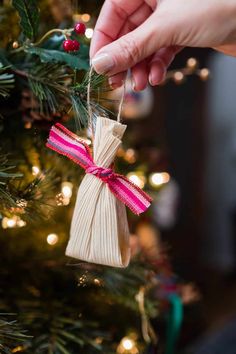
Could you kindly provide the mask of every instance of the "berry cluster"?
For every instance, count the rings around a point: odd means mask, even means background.
[[[63,43],[63,49],[67,52],[78,51],[80,47],[80,43],[76,40],[66,39]],[[74,27],[74,31],[79,35],[84,35],[86,30],[86,25],[85,27],[84,23],[77,23]]]

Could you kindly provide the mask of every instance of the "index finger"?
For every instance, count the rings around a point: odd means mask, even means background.
[[[106,0],[103,6],[96,24],[93,35],[90,48],[90,57],[92,58],[100,48],[116,40],[120,32],[128,17],[134,12],[143,4],[144,0],[137,0],[133,1],[123,0]]]

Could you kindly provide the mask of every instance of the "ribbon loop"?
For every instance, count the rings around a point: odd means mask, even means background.
[[[50,133],[46,146],[55,151],[65,156],[66,156],[85,169],[85,172],[93,175],[100,179],[107,184],[112,193],[136,214],[139,214],[145,211],[149,207],[152,200],[150,196],[126,178],[126,177],[116,173],[110,168],[106,168],[96,165],[93,160],[90,150],[87,144],[76,135],[58,123],[52,127]]]

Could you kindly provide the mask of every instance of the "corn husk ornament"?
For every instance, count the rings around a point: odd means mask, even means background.
[[[50,133],[47,143],[48,147],[68,157],[85,169],[86,173],[80,185],[78,192],[74,211],[72,219],[69,242],[66,251],[66,255],[84,261],[116,267],[126,267],[130,261],[129,231],[126,210],[126,205],[136,214],[142,213],[150,206],[151,198],[143,191],[131,182],[124,176],[115,173],[111,167],[113,164],[117,151],[121,144],[121,140],[126,129],[126,125],[121,124],[120,119],[124,96],[123,94],[120,104],[117,121],[102,117],[97,117],[96,128],[94,136],[93,149],[93,156],[88,146],[76,135],[68,130],[59,123],[52,127]],[[90,125],[93,133],[92,115],[90,103],[90,81],[89,79],[87,100],[90,120]],[[91,80],[92,69],[90,69],[90,78]]]

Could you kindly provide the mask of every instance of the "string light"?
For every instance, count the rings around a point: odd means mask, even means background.
[[[26,226],[26,222],[19,217],[20,216],[15,215],[10,218],[6,217],[3,217],[2,222],[2,228],[4,229],[11,228],[15,228],[19,227],[20,228]]]
[[[149,181],[150,185],[154,187],[161,186],[163,184],[168,183],[170,179],[170,175],[168,173],[164,172],[160,173],[152,173],[149,177]]]
[[[32,123],[29,121],[27,121],[27,123],[26,121],[24,125],[25,129],[31,129],[32,127]]]
[[[129,172],[131,173],[127,174],[127,178],[132,182],[138,186],[138,187],[143,189],[145,185],[146,181],[146,177],[141,173],[143,172]]]
[[[56,202],[58,206],[60,206],[65,205],[63,206],[69,205],[71,197],[72,197],[73,188],[73,184],[72,183],[68,181],[63,181],[61,185],[61,193],[58,193],[56,196]]]
[[[59,238],[57,234],[53,233],[52,233],[48,235],[47,238],[47,243],[52,246],[54,246],[59,240]]]
[[[124,156],[124,159],[131,164],[135,163],[136,161],[136,155],[135,150],[130,148],[131,149],[127,149]]]
[[[210,72],[209,71],[207,68],[204,68],[200,70],[199,74],[200,78],[204,81],[208,80]]]
[[[25,347],[21,346],[16,346],[18,347],[13,348],[11,352],[14,353],[16,353],[21,352],[25,350]]]
[[[27,224],[26,223],[24,220],[20,219],[17,221],[17,226],[19,227],[23,227]]]
[[[99,279],[95,278],[94,280],[94,284],[98,286],[102,285],[101,284],[101,281]]]
[[[89,39],[91,39],[93,35],[94,30],[91,28],[87,28],[85,32],[85,36]]]
[[[71,198],[72,195],[73,185],[71,182],[65,181],[66,182],[62,182],[62,186],[61,190],[62,194],[65,198]]]
[[[19,46],[19,45],[18,41],[14,41],[12,45],[13,49],[17,49]]]
[[[184,74],[180,71],[176,71],[173,76],[175,83],[179,84],[182,83],[182,82],[184,78]]]
[[[8,228],[12,228],[16,226],[16,220],[12,218],[12,219],[5,218],[2,220],[4,221],[4,219],[5,219],[6,223],[6,225]]]
[[[192,58],[192,57],[188,59],[187,62],[187,67],[193,70],[196,69],[197,65],[198,67],[198,62],[196,58]]]
[[[136,344],[135,340],[132,338],[127,336],[123,338],[117,348],[117,353],[122,354],[138,354],[139,352],[139,351]]]
[[[81,287],[81,286],[84,287],[87,285],[87,272],[88,274],[87,270],[83,275],[80,276],[78,282],[78,286]]]
[[[38,166],[32,166],[32,173],[35,177],[36,176],[40,173],[40,170]]]
[[[166,75],[165,79],[162,84],[163,85],[169,81],[172,80],[177,84],[182,84],[184,81],[185,77],[193,75],[197,75],[201,80],[205,81],[209,78],[209,74],[210,74],[209,70],[206,68],[199,69],[199,63],[197,59],[192,57],[191,57],[186,61],[186,66],[176,71],[177,70],[169,70]]]
[[[84,22],[89,22],[91,18],[90,14],[86,13],[85,13],[81,15],[81,20]]]

